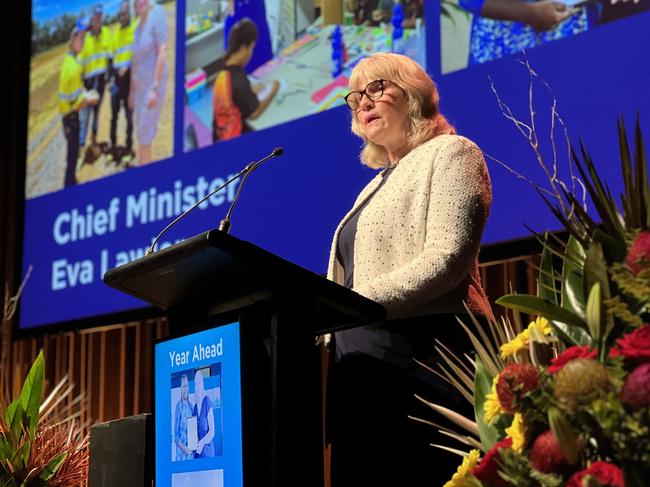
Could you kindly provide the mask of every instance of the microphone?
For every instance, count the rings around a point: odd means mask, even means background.
[[[250,174],[269,159],[280,156],[284,151],[283,147],[278,147],[273,150],[271,154],[256,162],[250,163],[245,170],[242,181],[239,186],[232,202],[225,217],[220,222],[218,229],[226,233],[229,233],[232,225],[230,218],[235,205],[236,205],[244,184]]]
[[[242,182],[238,189],[235,197],[232,202],[225,219],[220,222],[219,230],[229,232],[230,224],[229,217],[238,198],[243,184],[250,173],[256,169],[263,163],[272,158],[281,155],[284,151],[282,147],[276,147],[270,154],[259,160],[250,163],[239,172],[217,188],[200,199],[193,205],[182,213],[171,222],[156,236],[151,245],[147,250],[145,255],[149,255],[155,251],[155,247],[160,238],[189,213],[202,203],[212,196],[220,191],[234,181],[243,176]],[[228,230],[222,230],[221,226],[227,219]]]

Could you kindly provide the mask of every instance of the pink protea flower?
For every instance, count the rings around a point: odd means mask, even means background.
[[[650,363],[646,363],[639,366],[633,371],[629,375],[625,381],[622,392],[622,399],[625,404],[635,409],[650,406]]]

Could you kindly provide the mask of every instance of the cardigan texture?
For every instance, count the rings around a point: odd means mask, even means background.
[[[385,306],[390,319],[441,313],[466,313],[464,302],[472,312],[481,315],[490,314],[490,305],[481,284],[478,269],[478,255],[482,233],[489,214],[492,199],[490,179],[481,150],[471,140],[455,135],[439,135],[413,149],[401,159],[383,185],[375,192],[386,175],[385,169],[372,179],[359,195],[352,208],[339,224],[333,237],[328,268],[328,278],[340,284],[344,282],[344,270],[337,257],[338,238],[343,224],[372,196],[360,213],[354,243],[354,265],[353,290]]]

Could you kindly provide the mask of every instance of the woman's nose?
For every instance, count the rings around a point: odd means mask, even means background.
[[[374,102],[370,99],[366,93],[364,93],[361,97],[359,104],[359,110],[366,110],[371,108],[374,106]]]

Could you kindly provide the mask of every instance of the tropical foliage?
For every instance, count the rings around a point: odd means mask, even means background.
[[[566,230],[567,239],[554,234],[535,235],[543,245],[536,295],[508,294],[496,302],[512,311],[501,320],[490,318],[488,326],[462,324],[472,340],[477,355],[461,358],[441,346],[438,350],[442,358],[439,372],[475,405],[475,419],[470,421],[427,401],[430,406],[463,427],[463,434],[441,427],[445,433],[473,449],[468,452],[440,446],[463,455],[464,461],[445,487],[558,486],[643,486],[650,477],[650,196],[645,149],[638,119],[631,149],[622,119],[617,126],[623,187],[619,206],[606,182],[602,180],[584,143],[570,150],[572,164],[596,212],[591,214],[584,199],[557,178],[557,171],[551,171],[551,191],[537,191]],[[521,325],[522,313],[534,318],[526,328]]]
[[[44,359],[41,351],[28,374],[18,398],[7,405],[3,402],[0,409],[0,485],[4,487],[73,486],[81,485],[87,479],[88,457],[88,438],[82,435],[74,417],[70,412],[79,399],[65,404],[73,389],[64,377],[44,400],[42,392],[44,387]]]

